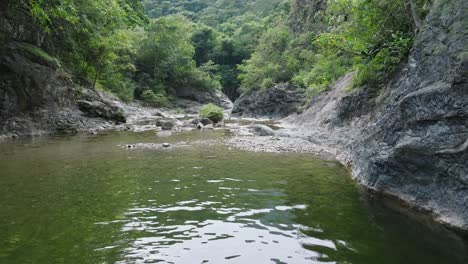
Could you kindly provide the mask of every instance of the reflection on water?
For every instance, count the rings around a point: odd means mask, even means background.
[[[0,263],[244,263],[465,263],[467,259],[466,244],[449,232],[422,225],[404,216],[384,208],[379,202],[369,201],[350,179],[347,171],[336,163],[317,160],[309,155],[252,153],[233,150],[220,145],[207,145],[201,144],[183,148],[151,150],[126,150],[117,145],[145,142],[158,143],[165,141],[172,143],[223,137],[223,131],[176,134],[168,138],[159,138],[152,133],[116,133],[95,137],[78,137],[25,141],[21,144],[0,144],[0,201]]]
[[[248,263],[253,260],[257,263],[266,263],[274,259],[286,261],[293,263],[310,263],[310,259],[316,259],[320,254],[304,249],[301,245],[316,245],[336,249],[334,242],[327,240],[321,240],[303,235],[298,227],[292,226],[288,228],[277,228],[263,224],[258,220],[245,220],[244,223],[207,220],[202,222],[190,221],[183,225],[156,227],[142,223],[131,223],[123,229],[130,230],[144,228],[149,227],[156,235],[152,237],[145,237],[137,239],[130,248],[126,249],[126,260],[120,263],[127,263],[129,259],[138,263],[138,259],[147,261],[162,261],[178,263],[221,263],[225,260],[237,258],[233,263]]]

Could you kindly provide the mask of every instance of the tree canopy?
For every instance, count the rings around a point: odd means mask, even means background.
[[[31,15],[47,37],[45,48],[52,55],[60,59],[63,65],[71,69],[82,84],[109,90],[125,100],[132,100],[135,96],[154,105],[167,105],[180,89],[191,88],[204,90],[221,89],[233,99],[243,92],[254,89],[268,89],[277,83],[292,82],[308,90],[312,95],[327,89],[332,82],[348,71],[356,71],[355,87],[369,86],[378,87],[407,56],[415,34],[430,4],[429,0],[215,0],[28,0],[27,5]]]

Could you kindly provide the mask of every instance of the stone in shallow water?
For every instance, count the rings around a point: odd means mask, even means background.
[[[257,124],[253,126],[252,125],[251,129],[255,135],[260,136],[272,136],[275,134],[274,130],[267,126],[265,125]]]
[[[211,120],[207,118],[204,118],[200,120],[200,124],[201,123],[205,126],[214,124],[212,120],[211,122]]]
[[[174,122],[170,121],[166,121],[162,123],[162,129],[165,130],[170,130],[174,128],[175,126]]]

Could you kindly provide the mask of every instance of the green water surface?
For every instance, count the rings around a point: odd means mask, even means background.
[[[311,263],[467,263],[466,244],[449,232],[425,225],[404,215],[387,209],[358,188],[350,177],[348,171],[336,162],[322,161],[305,154],[276,154],[245,152],[229,148],[221,144],[189,143],[194,140],[217,139],[227,135],[225,131],[202,132],[197,131],[183,133],[164,138],[158,137],[152,132],[139,133],[115,132],[104,135],[30,139],[0,144],[0,263],[179,263],[183,264],[202,263],[288,263],[292,264]],[[187,142],[187,146],[161,150],[124,149],[118,145],[143,142],[160,143]]]

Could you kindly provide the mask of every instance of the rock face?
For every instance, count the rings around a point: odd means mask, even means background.
[[[91,117],[97,117],[105,119],[114,121],[117,123],[126,123],[126,118],[121,109],[120,110],[117,106],[111,105],[101,101],[91,101],[79,100],[78,105],[79,109],[87,115]]]
[[[114,96],[91,89],[87,89],[81,94],[77,103],[78,108],[89,117],[93,117],[100,118],[107,120],[112,121],[118,124],[126,123],[126,116],[120,101]]]
[[[12,42],[0,47],[0,134],[25,135],[52,132],[71,133],[97,126],[108,125],[102,120],[91,120],[87,117],[97,117],[119,123],[125,122],[125,117],[121,108],[112,97],[101,93],[80,87],[73,83],[72,77],[59,68],[59,64],[55,63],[55,59],[35,46],[16,42]]]
[[[21,134],[26,131],[33,132],[38,129],[34,124],[34,119],[48,119],[49,121],[56,117],[52,112],[62,107],[67,107],[71,106],[74,97],[73,86],[68,75],[62,71],[50,67],[42,64],[40,60],[34,61],[23,55],[19,43],[14,42],[3,46],[0,51],[0,133],[8,133]],[[60,128],[60,130],[68,130],[63,127],[69,122],[63,120],[56,122],[50,122],[46,121],[44,125]]]
[[[46,105],[54,107],[70,104],[73,97],[73,88],[68,75],[63,72],[42,64],[40,61],[33,61],[22,54],[19,44],[14,42],[2,47],[0,51],[0,70],[1,74],[0,91],[0,116],[5,117],[9,117],[22,112],[33,112]]]
[[[416,38],[408,63],[400,73],[384,90],[377,94],[366,89],[351,93],[344,92],[352,77],[352,73],[339,80],[333,90],[315,99],[304,113],[287,117],[288,121],[301,127],[295,133],[326,146],[332,151],[336,151],[340,160],[351,165],[353,169],[353,176],[362,184],[369,188],[398,198],[413,206],[431,212],[437,220],[453,227],[468,230],[468,60],[466,49],[468,38],[466,7],[466,0],[441,1],[436,0],[432,9]]]
[[[323,20],[323,13],[326,8],[327,4],[327,0],[291,0],[291,7],[289,21],[288,21],[291,28],[294,32],[302,33],[307,31],[318,32],[327,29]]]
[[[181,98],[192,100],[201,104],[205,104],[212,103],[217,105],[227,110],[232,109],[233,105],[232,101],[223,93],[220,91],[202,91],[190,88],[185,88],[176,90],[176,95]]]
[[[284,117],[300,110],[301,106],[306,102],[306,97],[304,91],[290,84],[280,84],[265,91],[253,91],[245,93],[234,103],[234,107],[231,114],[247,117]]]
[[[47,34],[39,29],[35,24],[35,22],[29,15],[30,11],[26,2],[27,1],[7,0],[2,0],[0,3],[0,46],[13,41],[22,41],[39,45],[44,44]]]

